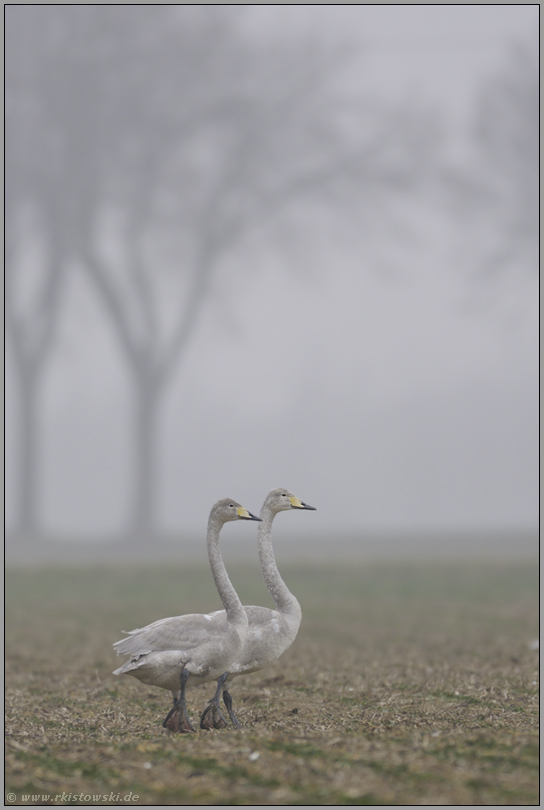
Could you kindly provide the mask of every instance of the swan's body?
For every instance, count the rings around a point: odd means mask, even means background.
[[[141,629],[130,631],[128,637],[115,643],[114,647],[119,655],[128,654],[132,657],[112,674],[128,674],[147,684],[156,686],[178,695],[180,688],[180,677],[182,669],[187,669],[191,677],[186,686],[192,686],[219,677],[229,665],[238,650],[242,649],[247,627],[241,622],[228,623],[223,610],[223,617],[214,617],[209,614],[191,614],[159,620]]]
[[[261,522],[258,531],[258,545],[261,570],[266,586],[274,601],[276,609],[254,606],[244,606],[248,621],[248,627],[242,651],[230,665],[222,681],[223,685],[228,678],[257,671],[274,662],[291,646],[297,635],[302,616],[300,604],[294,595],[289,591],[278,570],[274,556],[271,538],[271,529],[274,518],[278,512],[295,509],[315,510],[314,508],[302,502],[286,489],[273,489],[267,496],[260,513]],[[201,725],[205,728],[222,726],[221,717],[217,717],[217,700],[220,690],[218,681],[218,692],[203,715]],[[239,726],[232,709],[232,701],[229,692],[224,687],[223,697],[231,718],[235,726]],[[210,615],[215,619],[222,620],[225,615],[224,611],[217,611]],[[211,718],[206,716],[211,709]]]
[[[208,554],[215,582],[225,609],[212,614],[192,614],[162,619],[140,629],[129,631],[128,637],[113,644],[117,654],[130,654],[130,659],[113,673],[128,674],[147,684],[170,690],[174,697],[174,707],[163,724],[172,730],[187,731],[194,730],[187,716],[185,702],[185,687],[220,677],[242,652],[247,632],[248,618],[226,572],[219,548],[219,533],[224,522],[241,519],[260,520],[231,499],[222,499],[215,504],[210,513],[207,538]]]

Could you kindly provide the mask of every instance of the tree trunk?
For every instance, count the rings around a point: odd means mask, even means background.
[[[162,389],[149,384],[146,375],[139,374],[135,380],[134,393],[135,397],[133,489],[129,527],[130,535],[136,545],[145,547],[157,531],[157,453],[158,406]]]
[[[17,506],[15,532],[17,536],[26,540],[36,537],[40,530],[38,511],[39,503],[38,476],[38,436],[39,392],[41,376],[37,367],[33,365],[21,365],[17,365],[19,388],[19,461],[17,495]]]

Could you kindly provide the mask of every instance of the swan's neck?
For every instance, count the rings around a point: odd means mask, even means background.
[[[227,615],[227,620],[234,625],[247,626],[247,616],[239,598],[228,576],[219,547],[219,535],[222,524],[215,522],[211,517],[208,526],[207,543],[208,555],[215,583]]]
[[[266,586],[274,601],[278,611],[286,615],[300,617],[301,609],[297,600],[287,587],[281,577],[277,567],[273,551],[271,536],[272,523],[275,515],[265,504],[260,514],[261,520],[258,530],[258,546],[261,570]]]

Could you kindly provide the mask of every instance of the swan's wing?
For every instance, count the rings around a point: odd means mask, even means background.
[[[270,608],[259,606],[250,605],[244,607],[248,620],[248,627],[245,644],[247,650],[255,643],[261,645],[266,644],[266,639],[271,640],[275,647],[278,646],[278,636],[287,636],[289,632],[285,622],[285,618],[276,610]],[[226,621],[225,611],[218,610],[209,615],[214,619]]]
[[[272,637],[276,635],[283,626],[285,620],[278,611],[270,608],[259,606],[250,605],[244,607],[248,620],[248,625],[247,638],[254,637],[260,638],[264,635],[268,634]],[[226,622],[226,615],[224,610],[218,610],[208,615],[214,620],[222,620]]]
[[[273,621],[278,619],[279,615],[278,611],[270,608],[259,606],[252,606],[244,606],[245,608],[249,624],[255,626],[263,626]]]
[[[228,627],[225,611],[216,611],[215,614],[188,614],[181,616],[161,619],[143,628],[130,631],[127,638],[118,641],[113,645],[118,655],[139,656],[159,651],[174,650],[190,650],[211,640],[211,636],[224,634]]]

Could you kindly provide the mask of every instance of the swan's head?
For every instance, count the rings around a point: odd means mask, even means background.
[[[210,517],[222,523],[238,520],[251,520],[260,521],[260,518],[251,513],[240,504],[232,499],[227,498],[223,498],[214,505],[211,511]]]
[[[303,502],[292,493],[285,489],[281,488],[270,490],[265,501],[264,506],[270,509],[275,513],[288,510],[310,510],[315,511],[315,508]]]

